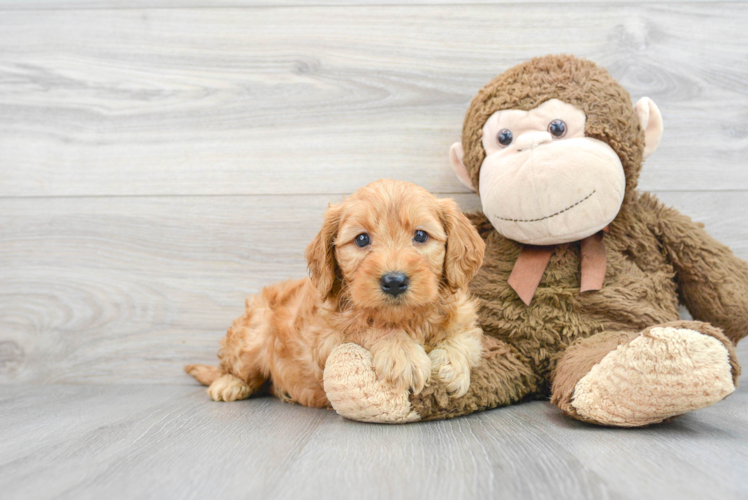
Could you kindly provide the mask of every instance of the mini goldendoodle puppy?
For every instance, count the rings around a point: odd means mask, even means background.
[[[451,395],[458,398],[468,391],[471,367],[478,363],[481,353],[481,331],[476,322],[475,303],[468,297],[467,284],[481,266],[485,243],[452,199],[439,199],[414,184],[384,179],[359,189],[342,203],[327,208],[322,229],[306,249],[310,277],[269,286],[247,301],[245,313],[230,326],[219,353],[220,367],[190,364],[184,370],[209,387],[208,392],[214,401],[233,401],[247,398],[269,381],[271,392],[281,399],[313,407],[330,407],[322,384],[326,359],[335,347],[350,341],[372,351],[377,376],[394,386],[420,393],[432,375],[445,382]]]

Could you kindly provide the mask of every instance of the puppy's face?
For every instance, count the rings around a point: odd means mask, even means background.
[[[485,245],[453,200],[439,199],[417,186],[403,182],[383,180],[371,184],[357,191],[340,205],[331,207],[326,215],[325,227],[309,247],[307,252],[312,278],[323,293],[332,294],[343,291],[354,308],[391,313],[395,310],[405,311],[435,303],[441,293],[451,293],[467,284],[481,264]],[[320,268],[320,255],[324,263]],[[319,280],[320,274],[328,275]]]
[[[399,189],[372,189],[359,192],[346,205],[335,242],[335,257],[351,300],[355,306],[363,308],[406,307],[416,307],[434,302],[437,297],[446,251],[447,234],[440,220],[436,199],[419,190],[406,191]]]

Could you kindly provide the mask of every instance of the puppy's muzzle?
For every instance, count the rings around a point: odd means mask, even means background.
[[[400,272],[393,273],[384,274],[380,279],[380,285],[383,292],[394,297],[406,292],[408,288],[409,282],[408,276]]]

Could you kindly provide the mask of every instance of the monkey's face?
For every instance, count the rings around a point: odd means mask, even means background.
[[[546,245],[575,241],[594,234],[610,223],[619,212],[625,193],[625,177],[622,164],[618,156],[607,143],[585,136],[586,114],[576,107],[557,99],[552,99],[529,111],[511,109],[499,111],[490,116],[483,128],[482,142],[486,156],[481,166],[479,182],[483,211],[497,231],[506,237],[525,244]]]

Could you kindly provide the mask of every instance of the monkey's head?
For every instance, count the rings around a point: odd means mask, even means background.
[[[499,233],[508,238],[525,244],[546,245],[576,241],[596,233],[612,222],[635,188],[642,161],[657,148],[662,134],[662,120],[659,110],[649,98],[642,98],[634,107],[627,91],[604,69],[588,61],[565,55],[535,58],[510,69],[487,84],[473,99],[464,121],[462,143],[455,143],[450,150],[451,163],[461,183],[479,193],[485,214]]]

